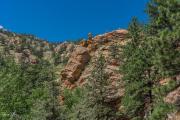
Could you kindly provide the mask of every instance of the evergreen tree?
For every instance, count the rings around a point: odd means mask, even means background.
[[[164,120],[166,117],[167,113],[173,110],[173,106],[169,104],[165,103],[164,104],[163,97],[170,91],[164,90],[167,89],[172,90],[178,86],[178,84],[175,80],[176,80],[174,76],[176,76],[180,73],[179,69],[180,65],[179,58],[180,54],[178,48],[180,36],[180,31],[179,27],[180,23],[179,18],[180,20],[179,11],[180,5],[178,1],[176,0],[153,0],[149,5],[148,9],[148,13],[150,16],[151,21],[150,22],[150,34],[152,39],[149,40],[149,44],[154,51],[154,53],[152,59],[153,67],[156,71],[155,78],[157,84],[156,85],[153,90],[154,96],[155,101],[153,107],[152,114],[150,114],[149,119],[152,120],[160,119]],[[172,79],[172,81],[175,81],[175,82],[173,86],[171,82],[167,86],[163,86],[159,87],[159,79],[163,79],[168,77]],[[152,32],[152,30],[154,31],[156,32]]]
[[[105,101],[107,93],[108,77],[105,71],[106,63],[105,58],[102,56],[104,55],[100,55],[94,64],[95,66],[93,71],[91,75],[88,80],[89,80],[89,82],[85,89],[86,93],[84,96],[84,99],[78,104],[73,108],[76,110],[74,114],[73,113],[74,119],[71,120],[115,120],[116,118],[116,112],[112,106]]]
[[[56,102],[55,95],[51,93],[54,92],[53,85],[51,84],[53,81],[54,77],[53,72],[49,65],[45,63],[34,65],[29,65],[27,64],[22,66],[17,64],[13,61],[11,59],[5,58],[6,60],[5,61],[3,57],[0,62],[1,63],[0,68],[0,92],[1,96],[0,97],[0,119],[7,120],[11,119],[16,120],[32,119],[41,120],[49,120],[53,119],[56,120],[60,120],[60,116],[56,114],[58,113],[56,108],[58,108],[58,104]]]
[[[131,41],[127,43],[128,44],[123,47],[123,51],[122,55],[123,59],[123,64],[121,68],[121,71],[123,75],[123,79],[125,82],[125,88],[126,90],[125,95],[122,101],[122,103],[124,106],[124,113],[128,115],[130,117],[128,118],[138,119],[142,119],[145,113],[144,114],[145,108],[144,109],[145,103],[145,99],[148,94],[148,92],[149,86],[147,85],[148,81],[145,75],[145,71],[147,70],[149,66],[148,61],[148,57],[146,54],[147,50],[146,50],[142,47],[142,43],[143,39],[140,33],[140,25],[136,18],[133,18],[128,30],[129,30],[129,37],[131,37]]]
[[[92,106],[93,110],[93,115],[91,116],[94,116],[95,120],[114,120],[115,118],[115,111],[112,107],[112,106],[105,102],[107,90],[108,83],[109,85],[107,73],[105,71],[106,65],[106,61],[103,55],[101,53],[100,55],[95,62],[95,67],[93,71],[92,70],[92,74],[89,78],[89,84],[90,82],[89,90],[90,88],[89,95],[89,105]]]
[[[146,10],[150,18],[150,25],[149,23],[150,27],[151,25],[150,30],[152,34],[156,34],[159,31],[164,30],[162,29],[166,28],[172,31],[174,27],[174,26],[179,25],[178,20],[179,22],[179,17],[180,5],[178,1],[179,0],[151,0],[148,5],[148,6],[147,10]]]
[[[113,43],[110,47],[110,50],[111,54],[110,54],[113,59],[118,60],[120,59],[120,47],[116,42],[114,45]]]
[[[160,80],[169,77],[173,79],[180,72],[178,69],[180,64],[178,59],[180,54],[178,50],[179,40],[179,32],[180,32],[178,27],[180,22],[178,21],[179,17],[177,7],[180,4],[175,0],[170,1],[152,0],[149,4],[148,11],[151,21],[146,26],[141,28],[141,27],[134,18],[129,27],[129,34],[132,40],[126,44],[123,49],[123,56],[124,62],[122,66],[123,79],[125,80],[126,84],[125,83],[126,90],[125,95],[122,101],[124,108],[125,113],[131,118],[135,119],[164,120],[166,117],[167,113],[173,110],[173,106],[164,102],[163,97],[171,90],[179,85],[175,82],[171,82],[166,86],[162,86],[159,84]]]

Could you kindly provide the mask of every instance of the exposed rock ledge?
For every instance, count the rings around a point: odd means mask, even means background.
[[[71,84],[72,84],[77,81],[80,76],[86,65],[90,59],[90,56],[88,51],[85,47],[79,46],[77,46],[74,50],[74,52],[72,53],[70,58],[66,66],[62,72],[61,71],[62,81],[66,81],[63,83],[67,84],[67,86]]]

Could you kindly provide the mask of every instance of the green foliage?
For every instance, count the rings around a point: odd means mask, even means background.
[[[0,39],[0,47],[1,51],[0,60],[0,120],[81,120],[114,120],[118,119],[117,112],[113,106],[106,102],[106,98],[108,93],[109,78],[105,71],[106,65],[106,61],[103,55],[100,55],[93,64],[94,68],[89,78],[87,83],[84,87],[71,90],[66,89],[63,91],[64,101],[64,105],[60,106],[57,100],[60,93],[58,88],[60,88],[54,80],[55,78],[53,65],[66,64],[69,58],[65,57],[66,49],[64,46],[58,53],[53,52],[56,45],[47,43],[31,35],[18,35],[14,33],[2,30],[0,30],[1,33],[9,37],[16,37],[17,41],[9,41],[2,37]],[[151,0],[146,11],[148,13],[150,20],[146,25],[142,25],[136,18],[133,18],[128,29],[128,40],[126,45],[122,47],[122,55],[117,44],[110,45],[111,58],[119,60],[121,56],[122,65],[119,72],[123,75],[123,79],[125,83],[125,94],[121,101],[122,108],[119,114],[132,120],[165,120],[168,113],[176,111],[180,109],[180,103],[178,102],[173,105],[164,102],[164,97],[171,91],[180,86],[175,77],[180,74],[180,59],[179,44],[180,38],[180,4],[179,0]],[[17,64],[11,59],[13,52],[17,53],[22,53],[27,59],[31,53],[40,59],[38,63],[34,65],[23,63]],[[47,61],[42,60],[44,51],[50,51],[54,53],[53,56],[54,64],[52,65]],[[160,81],[167,78],[171,80],[164,85],[160,85]],[[82,39],[79,39],[78,41],[70,41],[75,44],[79,44]],[[89,39],[92,39],[92,34],[89,34]]]
[[[28,119],[47,120],[53,118],[54,118],[55,108],[59,104],[55,104],[55,101],[54,97],[55,97],[51,92],[55,90],[52,90],[52,83],[54,79],[53,71],[51,71],[50,66],[46,64],[42,63],[43,64],[20,66],[22,65],[17,65],[11,60],[5,60],[2,58],[0,62],[1,62],[0,77],[0,95],[1,93],[0,100],[0,119],[6,120],[12,119],[16,119],[21,120]],[[54,120],[60,120],[55,118]]]
[[[122,56],[124,61],[121,68],[121,72],[125,81],[125,89],[126,87],[125,95],[121,103],[124,105],[124,110],[123,112],[129,116],[129,118],[136,119],[163,120],[167,117],[167,113],[173,111],[173,106],[163,102],[163,97],[169,92],[178,86],[177,81],[171,81],[163,86],[159,84],[160,79],[168,78],[173,78],[180,73],[178,69],[180,64],[178,59],[180,54],[178,50],[179,38],[180,38],[179,33],[180,32],[178,27],[180,23],[178,20],[179,16],[178,8],[179,4],[174,0],[170,1],[158,0],[153,0],[149,3],[148,12],[151,20],[149,24],[143,26],[135,19],[133,19],[129,27],[129,34],[131,41],[126,44],[123,48],[123,52]]]
[[[76,88],[73,90],[65,89],[63,93],[64,99],[64,103],[61,107],[61,115],[62,113],[61,118],[62,116],[63,120],[79,120],[78,117],[79,119],[78,115],[81,108],[82,107],[78,107],[81,106],[83,100],[85,99],[86,91],[84,88]],[[84,111],[87,109],[83,109]]]
[[[120,47],[117,43],[110,46],[111,57],[116,60],[119,60],[120,58]]]
[[[5,45],[5,39],[4,38],[0,38],[0,45]]]
[[[176,23],[179,21],[180,12],[179,14],[180,9],[180,5],[178,1],[176,0],[151,0],[148,5],[147,12],[150,17],[150,22],[151,30],[150,28],[151,33],[155,34],[159,31],[164,30],[162,29],[166,28],[172,31],[174,27],[175,26],[180,23]]]
[[[90,77],[89,78],[89,82],[87,86],[85,87],[85,91],[86,91],[83,97],[84,99],[81,100],[81,102],[73,107],[73,111],[74,111],[72,115],[71,120],[108,120],[112,120],[116,119],[116,112],[112,107],[112,106],[105,102],[106,92],[107,94],[108,77],[105,71],[106,63],[105,58],[102,56],[104,55],[100,55],[96,61],[94,63],[95,67]]]
[[[124,114],[126,114],[131,118],[135,119],[140,117],[142,119],[143,114],[145,114],[144,107],[146,103],[146,97],[150,97],[148,101],[151,101],[151,87],[152,87],[150,79],[148,75],[149,73],[149,68],[151,64],[149,60],[151,56],[150,50],[146,48],[144,48],[144,44],[143,42],[144,38],[140,35],[141,30],[140,32],[141,26],[135,17],[129,27],[129,36],[132,36],[132,40],[125,45],[123,49],[123,54],[122,54],[124,61],[123,59],[123,64],[121,68],[121,72],[123,75],[123,79],[125,82],[125,86],[126,90],[125,95],[122,101],[122,103],[124,106]]]
[[[53,56],[54,60],[54,64],[57,65],[61,63],[61,57],[59,53],[54,53]]]
[[[36,56],[41,59],[43,56],[43,51],[41,47],[39,50],[38,50],[34,48],[32,48],[32,54]]]
[[[75,104],[78,104],[82,98],[84,94],[83,89],[84,88],[76,88],[76,89],[72,91],[67,89],[64,90],[64,95],[63,93],[64,97],[64,105],[65,105],[67,110],[70,111],[72,110],[73,106],[75,106]]]
[[[174,108],[172,105],[165,103],[162,101],[158,102],[157,104],[155,104],[153,109],[154,109],[150,116],[149,116],[148,120],[166,120],[167,116],[168,113],[172,112],[172,111]]]
[[[131,23],[129,25],[128,29],[129,33],[129,37],[132,39],[132,43],[136,46],[139,42],[141,38],[142,39],[140,34],[142,30],[141,31],[142,27],[142,26],[136,17],[133,17]]]
[[[62,53],[60,50],[58,53],[54,53],[53,55],[54,63],[54,65],[64,64],[63,65],[67,64],[67,63],[69,59],[69,58],[64,55],[67,53]],[[63,55],[62,56],[62,54],[63,54]]]

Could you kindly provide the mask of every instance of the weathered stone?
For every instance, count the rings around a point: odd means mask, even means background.
[[[86,64],[90,59],[90,56],[88,51],[85,47],[77,46],[71,56],[64,70],[61,72],[62,80],[68,80],[73,83],[80,77],[81,73],[84,69]]]
[[[177,89],[169,93],[165,98],[165,100],[166,102],[175,104],[177,101],[178,100],[180,100],[180,87],[177,88]]]
[[[121,41],[125,39],[126,35],[128,32],[127,30],[116,30],[114,31],[100,35],[93,37],[95,38],[90,39],[87,41],[80,42],[80,45],[84,47],[87,47],[89,51],[95,51],[98,47],[100,45],[106,45],[110,42],[115,41],[113,40],[117,41]]]
[[[68,52],[73,52],[75,45],[73,44],[68,44],[66,50],[66,52],[70,53]]]
[[[173,112],[175,113],[171,113],[167,115],[169,117],[165,120],[180,120],[180,112]]]
[[[125,90],[124,89],[124,84],[122,80],[121,82],[122,75],[118,72],[119,68],[119,63],[117,60],[113,60],[110,56],[110,48],[109,46],[117,41],[120,45],[125,38],[126,33],[127,35],[127,30],[118,30],[112,32],[101,35],[95,37],[90,40],[81,42],[80,45],[85,47],[81,47],[79,46],[74,48],[74,52],[72,53],[66,66],[62,72],[61,73],[62,80],[63,82],[62,86],[66,88],[71,89],[75,88],[77,86],[82,86],[88,82],[88,78],[91,74],[93,70],[94,66],[93,61],[101,54],[103,54],[107,63],[107,66],[105,70],[109,77],[108,81],[109,83],[107,91],[104,93],[106,97],[104,101],[117,108],[119,103],[120,105],[120,100],[124,94]],[[90,61],[88,66],[84,65],[90,60],[90,55],[91,57],[91,63]]]

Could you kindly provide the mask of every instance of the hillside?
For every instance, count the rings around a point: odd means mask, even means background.
[[[115,112],[119,111],[122,97],[124,96],[125,89],[124,88],[125,83],[122,79],[122,75],[119,71],[119,67],[120,67],[122,63],[121,59],[122,47],[119,47],[126,45],[129,40],[128,35],[128,31],[124,30],[117,30],[107,33],[93,37],[86,41],[82,41],[76,44],[67,42],[58,44],[52,44],[35,37],[31,35],[23,35],[1,30],[0,36],[1,44],[1,55],[7,57],[12,56],[17,64],[27,63],[25,64],[39,64],[39,61],[45,60],[53,64],[56,75],[56,80],[57,79],[56,83],[60,85],[58,89],[61,94],[57,98],[60,105],[63,105],[65,100],[69,98],[64,96],[64,90],[68,89],[69,90],[73,91],[86,85],[93,71],[96,59],[98,58],[101,53],[104,57],[106,62],[106,66],[104,69],[109,77],[108,78],[108,90],[105,94],[105,101],[117,110]],[[176,103],[180,96],[179,93],[179,87],[176,88],[164,98],[166,102],[171,103]],[[169,80],[167,77],[167,79],[161,80],[160,83],[162,86],[168,84]],[[175,79],[179,82],[179,75]],[[171,116],[175,116],[173,112]]]
[[[153,0],[148,5],[147,12],[150,18],[149,22],[145,24],[140,23],[137,18],[133,18],[127,30],[123,29],[119,29],[96,36],[92,36],[92,32],[88,34],[88,39],[74,42],[51,43],[31,35],[19,34],[2,29],[0,29],[0,120],[180,120],[180,30],[179,28],[180,20],[179,10],[180,6],[179,2],[175,0],[169,1]]]

